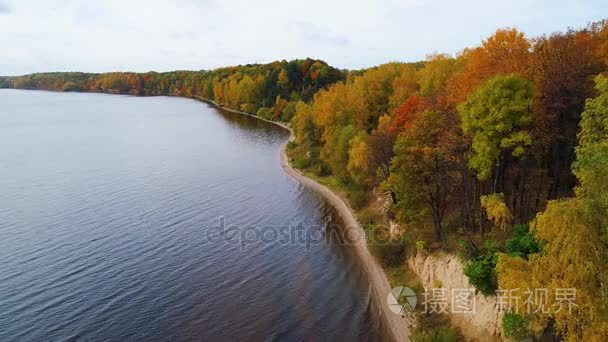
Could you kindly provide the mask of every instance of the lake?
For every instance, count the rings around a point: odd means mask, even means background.
[[[333,234],[339,220],[331,207],[317,194],[299,184],[280,168],[280,151],[290,135],[284,129],[251,117],[222,111],[195,100],[171,97],[139,97],[116,95],[10,90],[0,90],[0,341],[79,340],[110,341],[141,340],[385,340],[383,325],[370,298],[368,281],[350,247],[341,244],[339,234]]]

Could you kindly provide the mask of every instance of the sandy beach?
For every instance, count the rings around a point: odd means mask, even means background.
[[[355,238],[353,246],[368,276],[370,291],[379,313],[388,326],[387,331],[392,334],[396,341],[409,341],[409,323],[407,318],[397,315],[389,310],[386,299],[391,289],[389,282],[382,268],[371,254],[364,238]],[[352,237],[364,237],[365,233],[356,218],[354,213],[345,200],[325,186],[311,179],[304,176],[300,171],[295,169],[290,165],[286,154],[285,145],[282,150],[281,164],[284,170],[291,176],[297,180],[302,184],[323,195],[330,204],[336,209],[343,220],[344,224],[345,234]]]

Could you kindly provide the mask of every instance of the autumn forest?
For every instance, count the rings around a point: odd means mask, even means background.
[[[366,229],[375,229],[393,221],[402,228],[391,236],[404,249],[377,250],[377,256],[387,268],[396,265],[405,249],[443,250],[464,255],[466,273],[474,286],[489,295],[498,288],[577,288],[579,308],[572,314],[552,314],[534,313],[510,318],[518,328],[506,333],[521,339],[537,336],[549,327],[567,341],[598,341],[608,334],[608,184],[608,22],[598,23],[532,38],[513,28],[499,29],[478,46],[466,48],[455,56],[437,53],[418,63],[389,63],[363,70],[339,70],[320,60],[306,59],[229,67],[206,71],[191,71],[95,74],[74,72],[46,73],[0,78],[0,87],[7,88],[97,92],[143,95],[170,95],[208,99],[231,109],[290,124],[296,138],[287,146],[292,165],[343,190]],[[380,218],[366,215],[372,203],[380,197],[385,203]]]

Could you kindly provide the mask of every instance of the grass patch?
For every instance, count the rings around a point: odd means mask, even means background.
[[[414,342],[451,342],[464,341],[463,337],[458,330],[451,325],[448,318],[444,315],[425,315],[419,314],[417,317],[418,324],[412,333],[411,340]]]

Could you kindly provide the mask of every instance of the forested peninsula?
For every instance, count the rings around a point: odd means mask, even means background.
[[[464,272],[479,292],[491,297],[497,289],[576,289],[576,307],[574,311],[506,312],[502,321],[505,337],[524,341],[548,332],[567,341],[599,341],[608,336],[608,148],[608,22],[604,21],[583,27],[531,38],[516,29],[499,29],[478,46],[466,48],[456,55],[435,54],[418,63],[389,63],[363,70],[339,70],[320,60],[307,59],[230,67],[207,71],[179,71],[163,73],[46,73],[0,78],[0,87],[8,88],[98,92],[140,95],[169,95],[206,98],[226,107],[268,119],[290,123],[295,136],[286,149],[292,165],[347,198],[368,234],[369,248],[396,284],[412,281],[404,261],[408,254],[445,252],[458,255],[464,265]],[[415,338],[457,335],[446,328],[423,324],[414,334]],[[546,306],[558,305],[559,298],[548,296]]]

